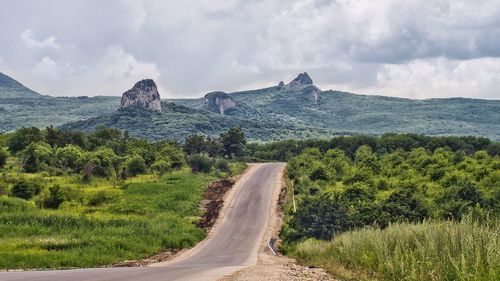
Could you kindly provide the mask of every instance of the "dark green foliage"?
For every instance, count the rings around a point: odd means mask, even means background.
[[[47,169],[51,164],[53,160],[53,152],[51,147],[47,143],[41,142],[32,142],[22,151],[21,156],[21,168],[26,172],[32,173],[37,172],[41,170]]]
[[[14,154],[22,150],[26,147],[33,142],[36,142],[44,140],[43,134],[40,129],[33,127],[29,128],[21,128],[11,135],[8,140],[8,147],[10,152]]]
[[[188,158],[188,164],[190,167],[193,173],[209,173],[211,170],[213,166],[213,160],[205,156],[199,155],[193,155]]]
[[[9,155],[7,151],[6,151],[2,148],[0,146],[0,169],[4,167],[7,161],[8,155]]]
[[[229,174],[227,175],[231,175],[231,171],[228,160],[222,159],[217,159],[214,164],[215,169],[219,171],[219,172],[223,172]]]
[[[397,191],[391,194],[388,199],[384,201],[383,206],[384,209],[388,214],[392,222],[393,221],[407,221],[414,222],[421,221],[429,216],[430,212],[419,198],[415,196],[415,190],[409,189],[405,189],[403,190]]]
[[[195,134],[194,135],[190,135],[186,138],[184,146],[184,150],[188,155],[197,154],[207,151],[206,142],[205,138],[203,135]]]
[[[30,199],[41,191],[42,187],[41,181],[34,179],[35,180],[21,179],[14,183],[11,191],[12,195],[26,200]]]
[[[128,174],[132,176],[136,176],[137,175],[145,172],[146,170],[146,165],[144,160],[141,156],[137,155],[135,155],[126,160],[126,165]]]
[[[49,188],[49,195],[47,199],[43,202],[43,206],[46,208],[57,209],[61,204],[63,202],[67,199],[62,189],[59,185],[54,185]]]
[[[377,154],[381,154],[391,152],[398,150],[408,151],[420,147],[432,151],[443,147],[447,147],[452,151],[461,151],[468,155],[480,150],[487,150],[491,156],[499,155],[495,152],[499,144],[498,142],[493,142],[487,138],[466,136],[459,137],[449,136],[436,137],[412,134],[386,134],[379,137],[362,135],[333,137],[329,139],[290,140],[266,143],[262,144],[252,143],[247,144],[246,149],[247,155],[265,160],[271,160],[286,161],[291,157],[296,156],[309,147],[313,147],[318,148],[320,152],[324,153],[330,149],[340,149],[349,157],[353,159],[357,150],[361,147],[364,146]]]
[[[229,158],[233,158],[233,156],[243,156],[243,148],[246,142],[244,134],[241,128],[232,128],[225,132],[220,135],[220,141],[224,155]]]
[[[297,213],[290,213],[290,219],[283,229],[283,236],[288,243],[304,238],[330,239],[339,233],[368,226],[383,228],[394,222],[421,222],[427,219],[459,219],[468,214],[472,214],[479,217],[488,214],[494,217],[500,214],[500,172],[500,158],[482,150],[489,146],[490,142],[475,138],[436,137],[432,138],[420,136],[406,135],[400,138],[390,135],[391,142],[385,137],[358,138],[358,137],[336,138],[324,141],[282,142],[287,148],[280,147],[283,154],[269,154],[289,157],[288,166],[288,176],[294,183],[293,187],[297,208]],[[256,155],[268,149],[274,145],[252,146],[250,151]],[[297,151],[302,151],[296,156],[291,156]],[[330,146],[333,142],[341,147]],[[406,141],[392,141],[395,139],[401,139]]]

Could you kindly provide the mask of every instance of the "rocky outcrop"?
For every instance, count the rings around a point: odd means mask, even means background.
[[[283,81],[280,81],[278,85],[280,87],[284,87],[285,85]]]
[[[302,94],[308,98],[309,99],[313,100],[316,104],[318,103],[321,90],[317,87],[313,85],[306,87],[302,90]]]
[[[228,113],[238,107],[238,104],[227,94],[223,92],[212,92],[205,95],[204,102],[204,108],[214,112],[217,112],[223,115]]]
[[[312,79],[310,77],[307,73],[308,72],[303,72],[305,73],[300,73],[297,77],[288,84],[288,86],[293,87],[299,87],[303,86],[312,85],[313,83]]]
[[[146,109],[150,111],[161,112],[161,102],[159,93],[157,87],[155,83],[152,79],[146,79],[140,81],[135,84],[133,88],[123,93],[119,110],[131,107],[138,107]]]

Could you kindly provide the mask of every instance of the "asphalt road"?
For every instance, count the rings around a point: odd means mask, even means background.
[[[240,269],[256,263],[258,250],[261,244],[268,220],[274,192],[279,186],[279,175],[284,167],[284,163],[268,163],[266,164],[258,164],[247,172],[236,184],[224,217],[209,238],[202,242],[191,251],[171,262],[148,267],[122,268],[101,268],[66,270],[8,272],[0,272],[0,280],[11,281],[67,281],[74,280],[97,281],[151,281],[174,280],[201,280],[206,281],[215,280]]]

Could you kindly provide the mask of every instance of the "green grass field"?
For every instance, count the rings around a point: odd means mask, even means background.
[[[299,244],[291,250],[291,254],[304,264],[321,267],[338,277],[348,280],[477,280],[500,280],[500,225],[497,219],[488,224],[476,222],[467,218],[459,222],[426,222],[415,224],[393,224],[384,230],[368,228],[347,232],[336,237],[330,242],[309,239]]]
[[[89,267],[107,265],[121,261],[146,257],[165,249],[190,247],[205,237],[204,231],[193,224],[202,215],[199,206],[202,194],[208,184],[216,179],[214,175],[193,174],[186,169],[168,174],[159,180],[154,175],[144,175],[129,179],[118,187],[113,187],[112,183],[106,179],[94,178],[90,184],[80,184],[76,176],[52,177],[40,177],[49,185],[58,184],[77,190],[80,195],[79,199],[63,203],[58,210],[42,209],[36,206],[36,198],[29,201],[4,195],[0,197],[0,268],[7,269],[34,268],[56,268]],[[8,180],[9,173],[2,176]]]

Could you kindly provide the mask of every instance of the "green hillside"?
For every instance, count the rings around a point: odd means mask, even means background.
[[[243,106],[254,109],[258,113],[253,116],[255,120],[266,122],[293,124],[298,127],[321,128],[337,132],[380,134],[388,132],[400,132],[419,133],[431,135],[468,135],[483,136],[497,140],[500,140],[500,101],[458,98],[417,100],[380,96],[360,95],[336,91],[322,91],[317,102],[302,93],[308,86],[296,88],[272,87],[258,90],[230,93],[232,99]],[[171,100],[178,104],[195,108],[203,108],[203,99],[191,100]],[[231,115],[237,117],[249,117],[247,112],[235,112]]]
[[[41,95],[34,91],[26,87],[17,81],[4,74],[0,73],[0,132],[7,132],[17,128],[30,126],[41,127],[52,125],[58,126],[70,122],[86,119],[106,113],[114,111],[119,103],[120,97],[109,97],[103,96],[88,98],[90,97],[53,97],[45,95]]]
[[[41,96],[41,95],[28,88],[19,82],[4,74],[0,72],[0,99],[11,98],[37,98]]]
[[[50,125],[59,126],[65,124],[62,128],[88,130],[103,125],[129,131],[130,135],[152,139],[167,138],[181,140],[191,133],[202,133],[214,136],[230,127],[241,126],[251,140],[263,141],[290,138],[306,138],[328,136],[335,134],[382,134],[387,132],[408,133],[418,133],[430,135],[467,135],[482,136],[500,141],[500,100],[485,100],[460,98],[417,100],[380,96],[360,95],[336,91],[321,91],[314,85],[306,72],[290,83],[261,89],[231,93],[215,92],[207,94],[208,99],[177,99],[164,102],[162,112],[154,113],[132,110],[117,112],[120,102],[119,97],[53,97],[40,95],[30,90],[11,78],[3,75],[1,80],[0,95],[0,133],[24,126],[44,127]],[[237,106],[229,109],[222,115],[219,106],[214,103],[216,98],[230,99],[229,103]]]
[[[189,134],[199,133],[211,136],[217,136],[222,132],[234,127],[241,127],[245,132],[246,137],[251,140],[258,141],[265,141],[292,138],[306,138],[319,137],[333,134],[333,131],[324,129],[310,128],[299,126],[290,122],[265,122],[260,119],[253,120],[240,117],[226,116],[211,112],[207,110],[195,109],[167,102],[162,102],[162,112],[152,112],[144,110],[140,108],[129,108],[93,118],[63,125],[61,129],[91,131],[100,126],[105,126],[115,128],[129,132],[131,136],[138,137],[142,137],[153,140],[164,139],[184,140]]]

